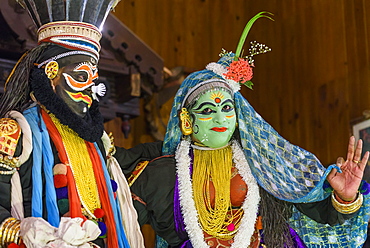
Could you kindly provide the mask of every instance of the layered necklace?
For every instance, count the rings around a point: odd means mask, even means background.
[[[85,141],[76,134],[73,130],[62,124],[59,121],[53,114],[50,114],[51,119],[58,130],[63,141],[64,146],[69,160],[69,165],[72,171],[76,185],[77,191],[83,206],[83,213],[91,218],[96,219],[94,215],[94,210],[101,208],[101,204],[93,167],[92,162],[87,149]]]
[[[210,163],[210,159],[208,155],[204,155],[210,151],[196,151],[203,148],[198,147],[194,147],[194,156],[193,179],[190,172],[191,170],[191,158],[189,154],[190,144],[189,140],[182,140],[176,153],[177,168],[177,172],[179,183],[179,195],[182,212],[184,218],[185,228],[194,247],[206,248],[209,247],[204,240],[203,231],[219,239],[226,240],[235,239],[231,247],[248,247],[251,238],[254,232],[259,202],[260,198],[258,185],[252,174],[243,152],[237,142],[233,141],[230,147],[221,148],[214,156],[227,155],[223,158],[216,158],[217,163],[213,163],[210,168],[206,168]],[[248,191],[242,207],[229,216],[232,211],[230,200],[230,190],[231,170],[233,163],[248,187]],[[211,179],[216,191],[214,207],[210,205],[209,184]]]

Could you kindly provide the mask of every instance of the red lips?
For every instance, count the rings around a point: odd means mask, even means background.
[[[211,128],[211,130],[218,132],[224,132],[228,129],[225,127],[213,127],[215,128]]]

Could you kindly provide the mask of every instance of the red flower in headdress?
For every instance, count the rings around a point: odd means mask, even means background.
[[[240,59],[232,62],[231,63],[227,69],[227,73],[224,73],[225,78],[228,79],[233,80],[241,84],[245,84],[252,79],[253,75],[253,68],[246,59],[238,58]]]

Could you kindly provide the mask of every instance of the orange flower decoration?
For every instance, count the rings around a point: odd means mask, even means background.
[[[228,71],[224,75],[226,79],[230,79],[235,81],[241,84],[248,84],[248,82],[252,79],[253,75],[253,68],[246,59],[238,58],[240,59],[232,62],[231,63],[227,69]]]

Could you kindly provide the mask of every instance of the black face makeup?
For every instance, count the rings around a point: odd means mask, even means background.
[[[59,70],[57,77],[52,80],[54,88],[55,93],[64,101],[71,110],[79,116],[83,118],[86,114],[88,110],[91,106],[94,96],[95,98],[92,88],[94,85],[94,81],[98,79],[98,70],[95,61],[88,56],[72,56],[68,58],[71,63],[66,65]]]

